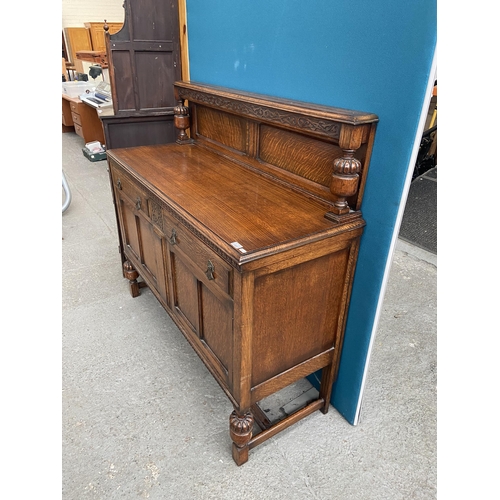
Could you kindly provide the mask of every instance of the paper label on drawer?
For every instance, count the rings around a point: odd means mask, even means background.
[[[231,245],[232,246],[240,252],[243,253],[247,253],[247,252],[242,246],[239,242],[232,242]]]

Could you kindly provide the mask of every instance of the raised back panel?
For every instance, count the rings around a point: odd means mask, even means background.
[[[223,154],[228,155],[278,182],[285,183],[294,189],[305,192],[330,204],[339,203],[339,181],[342,190],[343,177],[358,159],[359,176],[355,194],[346,194],[349,207],[354,210],[360,209],[375,130],[377,116],[373,114],[294,101],[191,82],[175,82],[177,100],[188,101],[192,116],[191,136],[194,141],[205,144]],[[336,188],[332,191],[332,178],[335,174]]]
[[[246,153],[247,137],[247,123],[243,118],[211,108],[201,105],[196,107],[196,131],[198,138],[210,140],[222,146],[225,146],[241,153]]]
[[[266,125],[260,126],[258,159],[272,166],[278,167],[324,187],[329,187],[331,178],[331,169],[334,159],[342,155],[342,150],[336,145],[318,140],[301,134]]]

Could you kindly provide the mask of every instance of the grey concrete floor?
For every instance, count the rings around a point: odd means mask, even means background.
[[[436,497],[436,256],[406,244],[397,245],[373,351],[359,425],[352,426],[332,407],[327,415],[317,412],[254,449],[247,463],[237,468],[231,457],[231,443],[228,432],[228,419],[232,405],[150,291],[142,288],[140,297],[132,299],[121,271],[115,218],[105,161],[92,163],[82,155],[83,140],[74,133],[62,134],[63,166],[72,194],[71,204],[62,217],[62,259],[63,407],[62,496],[64,500],[97,499],[261,499],[388,500],[431,499]]]

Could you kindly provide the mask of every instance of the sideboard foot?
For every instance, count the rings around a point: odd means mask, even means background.
[[[232,455],[233,459],[236,464],[236,465],[240,466],[248,461],[248,457],[249,449],[248,445],[241,448],[239,447],[233,442],[232,447]]]
[[[238,466],[243,464],[248,461],[249,443],[252,437],[254,418],[251,412],[240,413],[235,410],[230,415],[230,435],[233,442],[232,449],[232,453],[233,459]]]
[[[130,261],[126,260],[123,264],[124,277],[129,280],[130,292],[133,298],[134,298],[140,295],[140,290],[139,292],[140,284],[136,281],[139,276],[138,273],[130,262]]]

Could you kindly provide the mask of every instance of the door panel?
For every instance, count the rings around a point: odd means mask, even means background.
[[[137,222],[137,218],[129,204],[122,198],[119,199],[121,208],[120,213],[122,214],[124,230],[124,243],[129,251],[131,251],[134,257],[140,262],[141,260],[141,254]]]
[[[201,284],[201,312],[202,324],[200,337],[227,372],[229,368],[232,357],[232,332],[233,312],[232,301],[228,300],[221,300],[212,293],[204,284]]]
[[[199,336],[199,300],[198,281],[182,260],[176,253],[172,252],[170,254],[172,270],[173,292],[174,294],[173,299],[175,312],[181,316],[186,321],[197,336]]]

